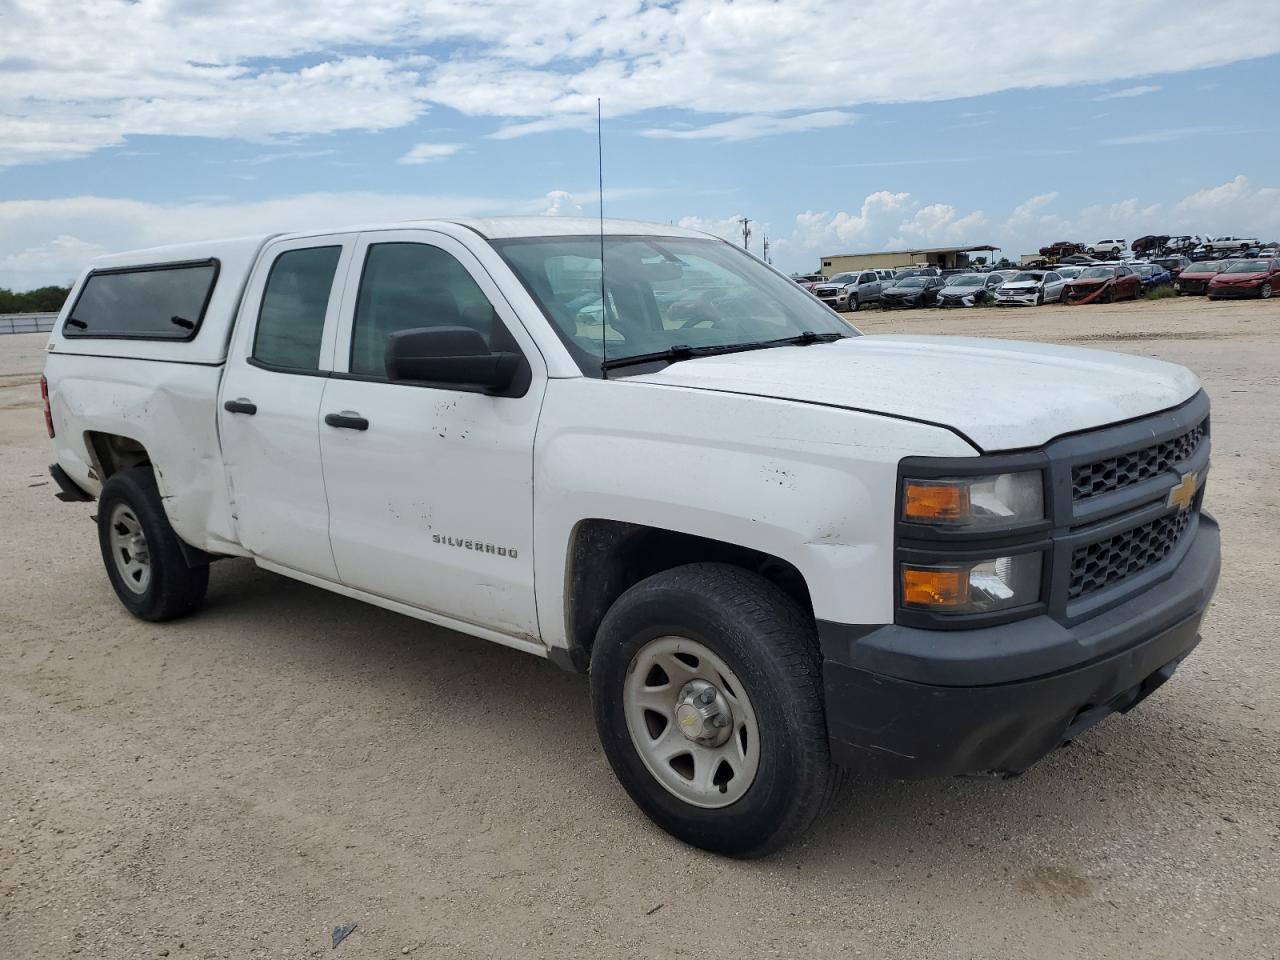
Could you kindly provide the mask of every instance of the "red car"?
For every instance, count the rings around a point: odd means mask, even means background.
[[[1262,299],[1269,299],[1280,282],[1280,259],[1267,259],[1235,260],[1222,272],[1213,277],[1208,284],[1208,295],[1211,300],[1257,296]]]
[[[1206,261],[1194,262],[1189,266],[1185,267],[1175,280],[1174,289],[1181,295],[1206,293],[1210,282],[1215,276],[1230,265],[1233,261],[1227,260]]]
[[[1063,289],[1062,303],[1076,305],[1093,302],[1107,302],[1127,298],[1136,299],[1141,291],[1141,278],[1129,266],[1099,266],[1087,266],[1077,277],[1068,281]]]

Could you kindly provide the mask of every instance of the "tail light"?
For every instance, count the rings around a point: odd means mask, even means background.
[[[40,388],[44,414],[45,423],[48,435],[51,439],[55,437],[55,432],[51,411],[48,384],[45,376],[41,374],[40,381]]]

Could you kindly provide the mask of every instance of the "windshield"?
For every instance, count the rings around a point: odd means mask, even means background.
[[[857,280],[858,273],[841,273],[831,278],[831,283],[844,284],[851,283]]]
[[[1080,275],[1081,271],[1081,268],[1068,266],[1059,268],[1057,271],[1061,277],[1068,279],[1072,279]]]
[[[1038,282],[1043,279],[1043,274],[1040,274],[1028,272],[1022,272],[1017,274],[1013,277],[1011,282],[1016,282],[1029,281]]]
[[[981,275],[975,274],[966,274],[949,278],[948,285],[957,287],[978,286],[983,284],[985,278]]]
[[[1193,264],[1184,271],[1188,273],[1203,273],[1201,272],[1213,273],[1220,272],[1228,262],[1224,261],[1212,261]]]
[[[610,237],[605,240],[605,285],[608,298],[602,309],[600,237],[535,237],[492,241],[560,335],[584,373],[599,376],[601,362],[664,351],[676,346],[716,348],[798,336],[805,332],[855,337],[859,333],[797,286],[737,248],[718,240],[663,237]]]
[[[1225,271],[1227,273],[1258,273],[1267,271],[1267,266],[1265,261],[1257,260],[1245,260],[1232,263]]]
[[[929,277],[917,276],[915,277],[909,277],[898,281],[894,286],[899,287],[924,287],[928,282]]]
[[[1104,279],[1112,277],[1115,274],[1113,268],[1103,267],[1089,267],[1082,271],[1080,277],[1083,279]]]

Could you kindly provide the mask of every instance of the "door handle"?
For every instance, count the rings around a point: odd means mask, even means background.
[[[339,413],[328,413],[324,419],[326,424],[336,428],[349,429],[361,431],[367,430],[369,426],[369,421],[353,411],[343,411]]]
[[[227,412],[251,415],[256,414],[257,410],[256,404],[246,398],[239,398],[235,400],[229,400],[224,403],[224,408]]]

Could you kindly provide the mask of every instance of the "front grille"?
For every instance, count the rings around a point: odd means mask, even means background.
[[[1174,550],[1194,515],[1194,511],[1187,509],[1168,515],[1100,541],[1073,549],[1068,594],[1068,600],[1075,600],[1117,583],[1162,561]]]
[[[1072,469],[1073,499],[1077,502],[1120,489],[1166,472],[1193,456],[1204,438],[1206,423],[1202,422],[1179,436],[1153,445],[1095,462],[1077,465]]]

